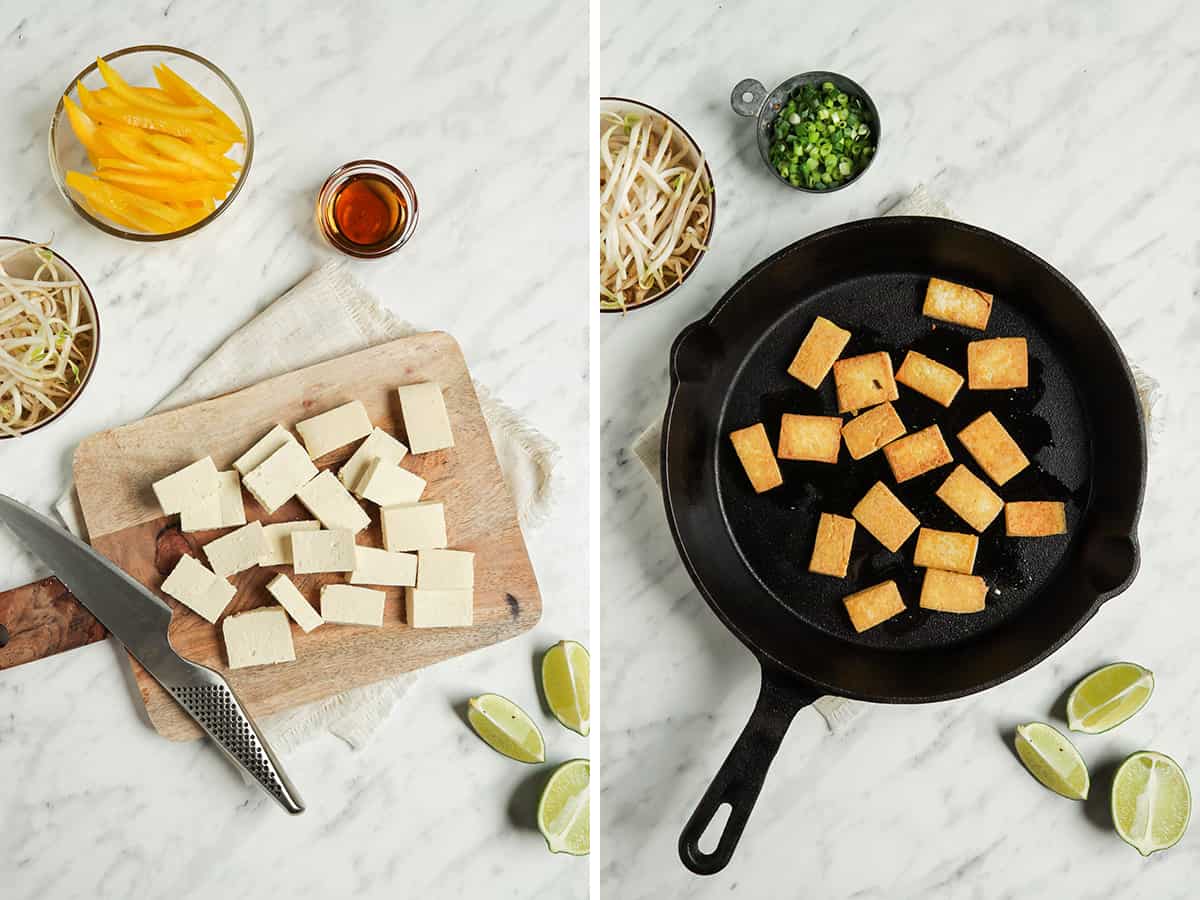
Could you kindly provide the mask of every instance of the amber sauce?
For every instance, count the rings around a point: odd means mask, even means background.
[[[404,229],[408,213],[404,198],[386,181],[370,176],[359,176],[350,179],[339,189],[331,205],[329,213],[330,224],[335,234],[357,247],[368,248],[385,243]]]

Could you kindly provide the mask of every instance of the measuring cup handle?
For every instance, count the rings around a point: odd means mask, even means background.
[[[766,98],[767,92],[763,84],[756,79],[748,78],[737,83],[731,93],[730,101],[733,111],[744,117],[757,117],[762,105]]]

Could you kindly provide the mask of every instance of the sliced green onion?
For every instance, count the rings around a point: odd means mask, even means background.
[[[794,185],[815,189],[827,189],[841,184],[855,177],[869,161],[875,150],[870,115],[862,99],[839,90],[830,82],[804,84],[795,90],[782,107],[773,124],[771,132],[773,138],[769,151],[770,162],[783,179]]]

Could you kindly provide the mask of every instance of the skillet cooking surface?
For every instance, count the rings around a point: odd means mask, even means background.
[[[1136,528],[1145,482],[1145,431],[1131,374],[1112,335],[1081,293],[1048,263],[996,234],[945,219],[890,217],[848,223],[804,238],[771,256],[740,279],[704,318],[683,329],[671,350],[671,386],[662,447],[663,490],[668,520],[685,566],[715,614],[764,662],[825,692],[880,702],[927,702],[970,694],[1012,677],[1039,662],[1068,640],[1106,600],[1124,590],[1138,570]],[[937,421],[956,463],[982,474],[955,434],[985,410],[992,410],[1030,457],[1033,466],[996,490],[1004,500],[1061,499],[1067,503],[1068,536],[1007,540],[1002,515],[982,535],[976,571],[991,587],[985,612],[965,616],[918,609],[921,574],[912,567],[913,536],[893,555],[857,527],[848,577],[841,580],[806,572],[819,512],[846,514],[877,479],[892,489],[926,526],[971,532],[933,493],[954,468],[949,464],[897,487],[881,451],[854,462],[843,447],[838,465],[780,461],[785,484],[760,496],[753,493],[728,439],[729,431],[762,420],[774,444],[782,412],[837,414],[831,374],[816,393],[786,375],[787,366],[816,315],[825,315],[854,334],[843,356],[886,348],[897,369],[907,349],[916,349],[966,374],[966,343],[999,336],[1025,336],[1029,342],[1030,387],[1022,391],[961,391],[947,410],[901,385],[896,405],[909,433]],[[996,305],[984,333],[926,319],[918,313],[931,274],[994,293]],[[857,636],[848,623],[843,596],[895,576],[909,609],[893,620]]]
[[[816,392],[790,377],[785,370],[816,316],[823,315],[853,333],[842,357],[887,350],[897,371],[907,350],[914,349],[967,375],[967,343],[985,338],[1023,336],[1029,341],[1030,381],[1027,390],[970,391],[965,384],[948,409],[900,384],[895,406],[909,434],[936,422],[956,461],[897,486],[881,450],[855,461],[843,447],[837,464],[779,460],[785,484],[761,495],[755,495],[728,439],[718,442],[718,493],[732,536],[748,566],[774,598],[800,619],[833,636],[875,647],[913,649],[955,642],[991,629],[1036,598],[1068,551],[1077,525],[1086,510],[1091,480],[1089,429],[1068,362],[1057,355],[1036,321],[997,296],[986,333],[934,321],[919,314],[930,273],[883,273],[849,279],[799,299],[754,347],[729,388],[718,428],[721,436],[761,419],[775,447],[783,412],[838,416],[832,371]],[[849,517],[854,506],[876,481],[883,481],[926,527],[975,534],[973,530],[933,494],[958,463],[964,464],[1005,499],[1060,500],[1067,502],[1068,535],[1037,539],[1006,539],[1002,514],[981,536],[975,570],[990,586],[985,611],[963,616],[919,609],[918,602],[923,571],[912,566],[915,533],[893,554],[860,526],[856,528],[850,567],[844,580],[806,571],[821,511]],[[1000,488],[986,477],[954,435],[986,411],[993,411],[1031,460],[1032,465]],[[896,580],[909,611],[859,635],[851,627],[841,598],[890,578]]]

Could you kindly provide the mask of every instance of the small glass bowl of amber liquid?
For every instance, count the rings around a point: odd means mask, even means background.
[[[389,164],[376,160],[358,160],[343,165],[332,173],[321,188],[317,201],[317,223],[323,238],[336,249],[357,258],[370,259],[386,256],[402,247],[410,238],[418,222],[418,199],[412,184],[402,172]]]

